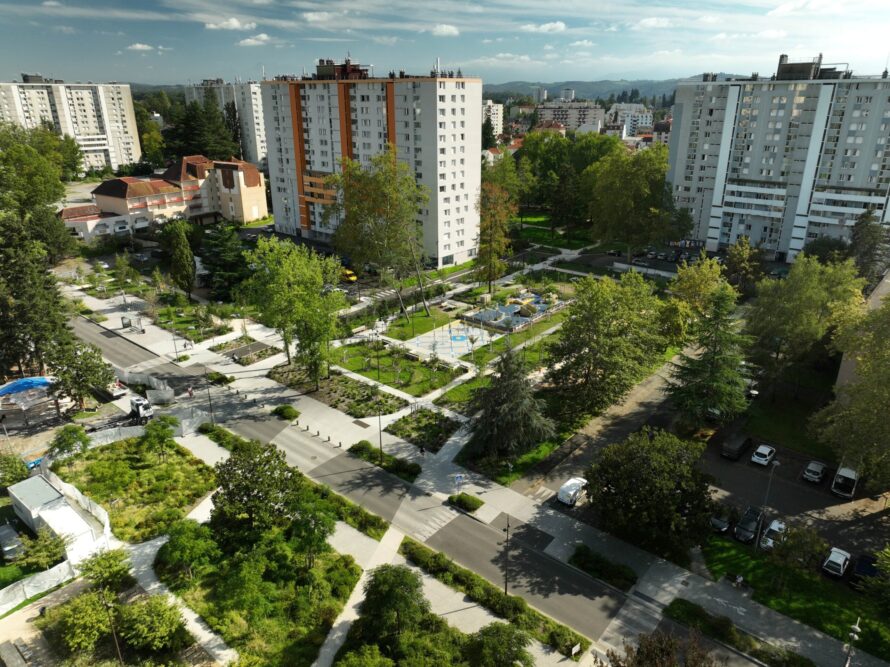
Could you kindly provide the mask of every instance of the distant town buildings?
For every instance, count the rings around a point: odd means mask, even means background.
[[[626,136],[636,136],[642,127],[651,129],[653,122],[653,113],[645,105],[637,103],[617,103],[612,105],[608,112],[606,122],[613,125],[624,125]]]
[[[495,103],[491,100],[484,100],[482,107],[482,117],[483,123],[487,117],[491,119],[494,135],[498,137],[503,134],[504,128],[503,122],[504,116],[504,105]]]
[[[335,196],[324,180],[339,169],[339,162],[344,156],[365,164],[392,144],[399,160],[407,164],[429,194],[429,202],[417,216],[422,228],[425,254],[438,267],[464,262],[475,256],[480,218],[476,208],[481,170],[482,80],[455,72],[433,71],[422,77],[395,71],[377,79],[369,75],[367,68],[347,60],[343,63],[320,59],[314,74],[301,77],[283,77],[263,82],[263,101],[269,150],[268,163],[276,231],[328,244],[339,220],[324,220],[325,209]]]
[[[227,104],[234,104],[239,119],[242,151],[242,159],[252,163],[261,169],[266,171],[267,148],[261,87],[257,82],[226,83],[222,78],[206,79],[200,83],[188,86],[185,91],[186,103],[195,102],[203,103],[208,94],[213,95],[220,109],[225,110]]]
[[[203,156],[187,156],[159,176],[146,178],[124,177],[106,180],[92,191],[93,204],[64,208],[58,213],[61,219],[73,234],[87,241],[104,236],[125,235],[179,218],[208,222],[222,218],[245,223],[268,216],[263,174],[253,164],[243,161],[213,161]]]
[[[542,87],[534,87],[534,101],[538,104],[545,103],[548,99],[548,92],[546,88]]]
[[[698,81],[678,84],[671,135],[669,180],[673,185],[677,205],[691,209],[697,235],[711,250],[734,243],[740,236],[790,262],[808,242],[823,236],[847,239],[856,217],[871,207],[882,222],[890,224],[890,146],[890,83],[886,70],[881,77],[854,76],[851,70],[823,64],[821,56],[806,62],[791,62],[782,54],[774,76],[718,81],[716,75],[706,74]]]
[[[31,129],[48,122],[60,134],[73,137],[82,150],[84,170],[110,168],[115,170],[125,165],[140,162],[142,154],[136,124],[130,88],[128,84],[65,83],[59,80],[47,80],[38,74],[22,74],[22,82],[0,83],[0,120]]]
[[[566,130],[574,131],[583,126],[600,124],[600,127],[605,121],[605,110],[593,102],[587,101],[555,101],[542,103],[537,108],[539,121],[554,121],[563,125]]]
[[[562,136],[566,136],[566,127],[560,122],[552,120],[542,120],[533,128],[533,131],[540,132],[551,132],[560,134]]]
[[[571,88],[564,88],[561,92],[561,99],[564,101],[570,102],[575,100],[575,90]]]

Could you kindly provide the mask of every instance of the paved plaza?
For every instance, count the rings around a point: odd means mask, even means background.
[[[462,356],[471,352],[471,348],[477,350],[495,340],[499,338],[502,334],[492,334],[481,328],[469,325],[462,321],[456,320],[446,325],[406,341],[411,345],[431,353],[435,353],[438,357],[457,360]]]

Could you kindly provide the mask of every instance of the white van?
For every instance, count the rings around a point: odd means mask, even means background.
[[[557,499],[564,504],[571,506],[575,505],[587,486],[587,479],[579,477],[574,477],[565,482],[560,488],[557,494]]]
[[[852,499],[855,493],[859,478],[858,474],[854,469],[846,467],[842,467],[838,469],[831,486],[831,490],[834,494],[844,498]]]

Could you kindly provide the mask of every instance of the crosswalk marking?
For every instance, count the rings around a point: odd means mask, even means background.
[[[556,493],[545,486],[541,485],[526,491],[525,495],[533,499],[538,503],[544,503],[550,500]]]
[[[424,512],[424,523],[413,531],[415,538],[422,542],[426,541],[458,516],[457,512],[447,508],[443,507]]]

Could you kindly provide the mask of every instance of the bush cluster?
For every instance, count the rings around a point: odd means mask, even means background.
[[[388,454],[384,452],[381,463],[380,451],[367,440],[362,440],[350,447],[348,451],[356,456],[385,470],[412,484],[422,470],[420,465]]]
[[[579,544],[568,562],[590,575],[622,590],[627,591],[637,582],[636,572],[627,565],[610,561],[584,544]]]
[[[277,405],[272,411],[272,414],[284,420],[291,421],[298,419],[300,415],[300,411],[288,404]]]
[[[425,572],[446,584],[463,592],[475,602],[527,632],[539,641],[552,647],[564,655],[571,656],[571,650],[574,645],[581,643],[581,655],[590,647],[590,641],[567,627],[529,607],[523,598],[504,594],[502,590],[477,574],[457,565],[444,554],[432,550],[406,537],[400,547],[400,553],[407,559]]]
[[[210,371],[206,376],[209,381],[213,384],[222,385],[226,385],[231,383],[235,380],[234,376],[226,375],[217,371]]]
[[[465,511],[472,513],[484,505],[484,501],[476,497],[463,492],[448,497],[449,503]]]

